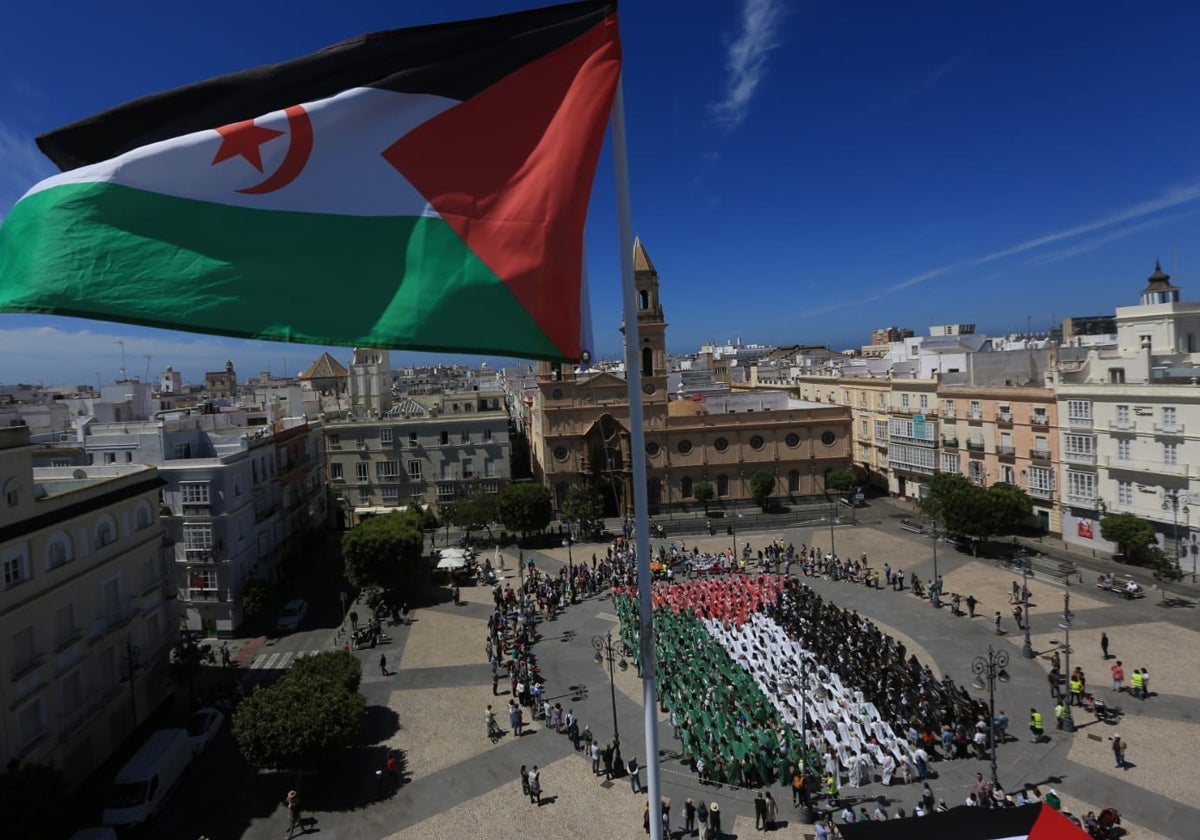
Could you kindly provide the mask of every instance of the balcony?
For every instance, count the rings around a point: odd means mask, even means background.
[[[997,456],[1005,458],[1014,458],[1016,453],[1014,445],[996,445],[996,452]]]
[[[1165,435],[1184,435],[1184,424],[1178,423],[1165,423],[1155,423],[1153,427],[1156,434]]]
[[[32,673],[38,668],[46,662],[46,656],[44,653],[35,653],[25,658],[18,662],[13,662],[11,673],[11,680],[15,682],[20,680]]]
[[[983,418],[982,417],[982,410],[975,409],[971,410],[967,413],[967,418],[969,422],[981,422]]]
[[[1029,450],[1029,459],[1037,461],[1051,461],[1051,455],[1050,450],[1046,449],[1034,448]]]
[[[1073,452],[1066,452],[1062,454],[1061,458],[1064,463],[1088,466],[1094,466],[1096,463],[1096,456],[1094,452],[1083,453]]]
[[[211,548],[185,548],[185,561],[190,564],[213,564],[217,563],[219,559],[217,549]]]
[[[959,446],[959,442],[957,436],[947,436],[942,438],[941,444],[943,448],[952,449],[957,449]]]
[[[1036,499],[1053,500],[1053,489],[1029,487],[1027,491],[1029,496]]]
[[[1191,471],[1187,464],[1169,464],[1158,461],[1152,461],[1128,458],[1124,459],[1114,456],[1107,456],[1104,464],[1111,469],[1148,473],[1158,475],[1185,476],[1189,475]]]
[[[1031,426],[1036,427],[1045,428],[1049,426],[1049,420],[1048,415],[1035,413],[1031,416],[1030,423]]]
[[[956,410],[952,408],[946,408],[942,413],[943,419],[956,419]]]
[[[1013,425],[1013,415],[1011,411],[996,411],[996,421],[1002,424]]]
[[[1089,416],[1090,417],[1070,417],[1068,420],[1068,426],[1073,429],[1091,429],[1093,426],[1093,418]]]
[[[1066,500],[1070,505],[1093,510],[1096,509],[1096,497],[1094,493],[1086,494],[1072,493],[1068,492],[1066,496]]]
[[[1136,420],[1129,418],[1110,420],[1109,425],[1110,430],[1119,431],[1131,431],[1136,430],[1137,426]]]
[[[983,441],[971,440],[966,441],[966,447],[968,451],[981,453],[985,451],[985,445]]]

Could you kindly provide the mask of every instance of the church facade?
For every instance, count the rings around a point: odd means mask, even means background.
[[[750,476],[764,470],[776,478],[772,498],[781,503],[824,494],[824,475],[831,469],[848,468],[851,462],[851,417],[847,407],[791,399],[783,392],[734,393],[692,398],[673,398],[668,393],[667,325],[661,303],[659,276],[639,239],[634,245],[638,354],[642,382],[649,508],[652,515],[698,507],[693,490],[698,482],[710,482],[718,493],[713,508],[752,501]],[[550,488],[558,506],[573,485],[589,485],[601,493],[608,515],[630,515],[633,510],[629,406],[625,379],[607,372],[541,362],[528,421],[533,476]]]

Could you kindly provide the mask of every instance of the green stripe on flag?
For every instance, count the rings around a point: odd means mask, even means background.
[[[256,210],[179,198],[108,183],[65,184],[31,194],[17,203],[0,227],[0,311],[36,312],[104,319],[198,332],[329,345],[399,347],[420,350],[516,354],[531,358],[558,358],[562,355],[503,284],[440,218],[356,216]]]

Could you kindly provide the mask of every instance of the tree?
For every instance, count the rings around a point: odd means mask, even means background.
[[[918,510],[926,516],[940,523],[949,531],[960,533],[967,533],[960,527],[967,509],[972,491],[979,489],[959,473],[936,473],[930,480],[928,493],[917,502]]]
[[[186,691],[190,699],[194,693],[193,688],[195,680],[199,675],[202,667],[204,655],[200,648],[195,634],[185,633],[180,640],[169,652],[167,664],[167,675],[169,680]]]
[[[825,476],[824,484],[827,491],[832,491],[838,493],[846,493],[852,491],[855,485],[855,480],[854,473],[848,469],[835,469],[829,471]]]
[[[987,488],[993,521],[994,533],[1003,534],[1014,533],[1032,515],[1033,507],[1032,500],[1024,490],[1010,483],[999,482]]]
[[[715,488],[711,482],[703,480],[694,483],[692,487],[692,494],[695,499],[703,504],[706,517],[709,511],[708,507],[708,503],[716,498]]]
[[[766,511],[768,501],[774,491],[776,483],[775,477],[772,473],[765,470],[760,470],[755,472],[750,476],[749,483],[751,495],[762,510]]]
[[[370,517],[342,537],[342,556],[347,580],[354,586],[360,588],[380,587],[385,590],[400,588],[414,583],[420,575],[420,563],[424,540],[420,516],[410,511],[406,510]]]
[[[1161,549],[1154,547],[1148,550],[1148,565],[1152,571],[1153,578],[1159,583],[1163,601],[1167,600],[1167,584],[1178,582],[1183,578],[1183,572],[1179,565],[1177,560],[1167,556]]]
[[[3,813],[6,836],[42,840],[57,840],[65,836],[69,829],[67,818],[72,812],[71,798],[64,778],[58,769],[49,765],[32,763],[17,765],[15,758],[0,776],[0,813]]]
[[[247,584],[242,596],[242,609],[245,616],[249,618],[259,615],[264,611],[273,593],[272,587],[264,581],[253,581]]]
[[[357,692],[361,683],[362,671],[361,661],[346,650],[321,651],[320,652],[293,660],[289,673],[290,676],[306,677],[311,676],[327,678],[341,685],[346,691]]]
[[[496,519],[496,500],[494,495],[477,490],[474,494],[456,498],[444,515],[448,523],[464,530],[469,539],[470,531],[485,528],[491,538],[490,523]]]
[[[540,484],[528,482],[507,486],[496,496],[496,517],[509,531],[526,535],[544,530],[550,523],[553,515],[553,507],[551,494],[548,488]]]
[[[1139,552],[1152,544],[1155,540],[1154,526],[1148,521],[1129,512],[1111,514],[1100,521],[1100,533],[1102,538],[1117,545],[1119,552],[1128,559],[1133,559]]]
[[[563,519],[569,523],[573,523],[581,530],[593,524],[602,518],[603,509],[601,499],[593,487],[581,484],[569,488],[561,506],[560,513]]]
[[[310,670],[290,670],[282,679],[267,687],[259,687],[239,705],[233,716],[233,732],[245,761],[257,768],[299,773],[315,769],[335,751],[352,743],[362,728],[366,713],[366,700],[361,694],[347,690],[344,682],[316,672],[325,666],[319,665]]]

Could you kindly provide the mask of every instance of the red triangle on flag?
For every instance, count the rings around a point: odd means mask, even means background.
[[[488,88],[413,129],[383,152],[383,156],[410,181],[469,248],[499,277],[566,358],[578,358],[581,337],[580,299],[584,224],[595,169],[620,70],[620,52],[615,14],[566,45],[519,69]]]

